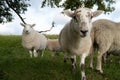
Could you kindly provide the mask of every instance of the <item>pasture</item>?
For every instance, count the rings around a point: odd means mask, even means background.
[[[71,63],[69,59],[66,64],[65,62],[64,64],[63,59],[63,55],[64,54],[60,53],[53,58],[51,56],[51,52],[47,50],[46,49],[45,53],[43,57],[40,56],[40,52],[39,55],[37,58],[30,58],[29,54],[28,54],[27,50],[23,49],[22,45],[21,44],[21,36],[0,36],[0,80],[79,80],[81,79],[80,72],[79,63],[77,63],[77,70],[75,75],[72,75],[71,72]],[[118,64],[118,60],[120,60],[120,57],[114,56],[111,55],[110,58],[112,61],[106,64],[103,64],[104,75],[101,75],[96,72],[94,68],[93,70],[91,69],[89,69],[89,57],[87,57],[86,62],[86,72],[87,80],[120,80],[120,64]],[[56,38],[59,36],[53,35],[45,35],[49,38]],[[95,53],[94,60],[94,67],[95,69],[96,64],[96,55]],[[77,57],[77,62],[79,62],[79,57]]]

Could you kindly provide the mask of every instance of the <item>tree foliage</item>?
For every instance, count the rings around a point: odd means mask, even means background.
[[[14,18],[12,9],[13,10],[19,15],[20,14],[26,13],[24,12],[27,11],[27,7],[31,5],[26,2],[30,0],[0,0],[0,23],[11,22]]]
[[[71,10],[75,9],[79,7],[84,3],[86,7],[92,8],[95,4],[96,5],[98,6],[98,10],[104,10],[106,12],[111,12],[115,10],[115,8],[111,6],[111,5],[115,3],[115,0],[43,0],[42,2],[42,6],[40,7],[43,7],[48,6],[53,8],[54,7],[61,7],[65,9],[71,9]],[[24,22],[23,18],[19,15],[25,13],[26,10],[27,12],[27,7],[31,6],[30,5],[28,2],[31,0],[0,0],[0,23],[2,23],[11,22],[14,18],[13,11],[11,10],[14,10],[23,22]],[[61,5],[61,1],[65,1],[62,3]]]
[[[62,0],[43,0],[41,8],[42,7],[48,6],[53,7],[57,7],[55,6],[59,7],[63,7],[65,9],[69,9],[73,10],[79,7],[84,3],[86,7],[92,8],[95,4],[96,5],[98,6],[98,10],[104,10],[106,12],[111,12],[115,10],[114,6],[113,8],[112,5],[113,4],[115,3],[115,0],[66,0],[62,3],[64,4],[60,4],[61,1],[64,1]]]

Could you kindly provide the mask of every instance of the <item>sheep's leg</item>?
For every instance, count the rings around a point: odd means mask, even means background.
[[[93,53],[91,53],[90,56],[90,68],[93,69]]]
[[[104,62],[106,65],[107,61],[107,56],[108,58],[107,53],[106,53],[102,56],[103,60],[103,64]]]
[[[110,54],[111,53],[104,53],[102,57],[104,63],[107,64],[105,63],[110,62],[109,58]]]
[[[34,57],[37,57],[38,55],[37,51],[34,49],[33,54],[34,52]]]
[[[85,58],[88,56],[84,53],[82,54],[80,60],[81,58],[80,65],[81,73],[82,77],[81,75],[81,80],[86,80],[85,69],[84,65],[85,67],[84,63],[85,65]]]
[[[68,58],[67,54],[65,52],[64,57],[64,63],[66,63]]]
[[[29,50],[30,57],[32,58],[32,52],[33,51]]]
[[[41,56],[42,58],[44,55],[45,48],[44,50],[43,48]]]
[[[54,57],[56,52],[54,51],[52,51],[52,57]]]
[[[71,57],[72,67],[72,73],[75,74],[76,70],[76,56],[75,55]]]
[[[95,49],[91,48],[90,53],[90,68],[93,69],[93,62],[94,50]]]
[[[102,66],[102,55],[103,55],[99,50],[98,52],[97,61],[97,65],[96,70],[100,72],[101,73],[103,73]]]

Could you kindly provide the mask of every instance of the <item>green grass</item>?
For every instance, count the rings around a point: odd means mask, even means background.
[[[79,66],[79,59],[77,56],[77,70],[75,75],[72,75],[71,72],[71,64],[69,60],[67,63],[64,63],[63,60],[63,54],[61,53],[55,57],[53,59],[51,56],[51,52],[50,52],[46,50],[43,58],[39,54],[38,58],[30,58],[29,54],[28,53],[21,45],[21,36],[0,36],[0,80],[80,80],[81,76]],[[107,64],[103,64],[103,68],[105,75],[103,76],[95,72],[95,71],[88,68],[89,60],[89,58],[87,58],[86,65],[86,70],[87,80],[120,80],[120,64],[117,63],[119,57],[114,56],[110,56],[110,57],[113,61]],[[56,38],[59,37],[55,35],[52,37],[52,35],[47,35],[47,37],[51,38]],[[96,63],[96,60],[93,62]]]

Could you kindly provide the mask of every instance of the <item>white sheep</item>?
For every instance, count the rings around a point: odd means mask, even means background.
[[[101,20],[96,20],[98,21],[93,22],[92,34],[91,34],[93,42],[94,47],[93,49],[97,48],[98,52],[97,59],[97,64],[96,69],[101,73],[103,73],[102,66],[102,56],[105,54],[109,54],[107,53],[111,54],[110,53],[118,55],[119,54],[120,56],[120,23],[117,23],[110,20],[104,19],[99,19]],[[91,62],[90,67],[93,68],[93,57],[91,57]]]
[[[47,40],[47,44],[46,48],[51,51],[52,51],[52,57],[53,55],[53,58],[56,53],[61,51],[61,49],[58,39],[49,39]]]
[[[68,10],[66,10],[62,13],[64,13],[68,16],[72,18],[70,22],[65,25],[63,29],[62,29],[60,33],[59,38],[60,45],[66,56],[71,58],[72,64],[72,72],[75,73],[76,63],[76,55],[81,56],[80,64],[82,79],[80,80],[86,80],[86,78],[84,68],[85,58],[89,55],[89,51],[92,44],[91,38],[90,35],[91,30],[92,26],[92,22],[91,20],[92,18],[97,16],[103,12],[101,11],[97,11],[93,12],[88,8],[79,8],[73,12]]]
[[[21,24],[24,28],[23,27],[22,38],[22,45],[25,49],[29,50],[30,56],[31,58],[34,54],[34,57],[37,57],[38,55],[37,51],[38,52],[40,50],[42,50],[42,56],[43,56],[45,48],[46,48],[47,40],[47,38],[43,35],[34,30],[33,28],[35,25],[36,24],[29,25],[31,24],[22,24],[21,22]]]

